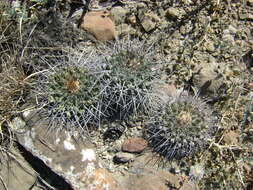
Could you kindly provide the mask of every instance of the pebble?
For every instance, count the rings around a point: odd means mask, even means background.
[[[130,153],[120,152],[116,154],[113,159],[114,163],[125,163],[133,161],[135,157],[136,156]]]
[[[126,152],[135,153],[140,153],[147,147],[148,143],[145,139],[139,138],[133,138],[125,140],[122,146],[122,151]]]

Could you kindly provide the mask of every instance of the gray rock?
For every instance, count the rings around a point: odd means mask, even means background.
[[[4,186],[6,186],[6,189],[13,190],[20,189],[29,190],[27,189],[41,190],[41,184],[37,183],[37,175],[38,175],[34,170],[25,160],[19,152],[13,148],[8,151],[12,153],[13,157],[14,156],[15,160],[13,159],[7,158],[7,155],[1,154],[1,162],[0,177],[1,175],[3,181],[1,182],[0,183],[0,189],[5,189]],[[19,187],[21,188],[16,188]]]
[[[46,121],[42,122],[42,121],[33,126],[27,127],[25,133],[18,133],[17,138],[22,147],[28,152],[29,152],[35,157],[42,161],[46,166],[50,168],[52,172],[62,177],[72,189],[76,190],[79,189],[85,189],[89,190],[95,188],[103,187],[105,186],[112,190],[121,190],[117,182],[106,169],[102,168],[102,165],[98,161],[97,156],[95,152],[91,143],[83,138],[83,140],[79,140],[78,134],[74,135],[75,137],[71,136],[68,131],[54,129],[50,129],[50,133],[48,130]]]
[[[142,27],[143,27],[146,32],[149,32],[157,27],[158,22],[160,22],[160,18],[155,14],[151,12],[149,13],[145,13],[145,10],[140,10],[138,13],[138,17],[141,22]]]
[[[217,73],[218,65],[218,63],[201,63],[200,66],[200,70],[199,68],[198,73],[193,75],[193,82],[194,86],[198,88],[198,89],[203,88],[205,87],[205,91],[211,92],[212,93],[216,93],[217,91],[221,86],[224,82],[223,76],[220,75],[218,71]]]
[[[143,19],[145,20],[141,23],[142,25],[142,26],[146,32],[148,32],[154,29],[155,29],[156,25],[156,23],[150,20],[146,19]]]
[[[170,19],[176,19],[180,17],[181,15],[180,10],[178,8],[170,7],[166,12],[166,17]]]
[[[23,132],[26,125],[26,123],[23,119],[19,117],[15,117],[9,124],[9,125],[11,128],[13,130],[17,132]]]

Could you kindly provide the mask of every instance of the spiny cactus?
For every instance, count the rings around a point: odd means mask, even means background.
[[[190,156],[202,150],[207,145],[208,139],[211,138],[215,128],[216,122],[216,117],[207,105],[198,98],[187,95],[188,96],[181,96],[176,99],[172,102],[168,103],[161,111],[149,119],[146,123],[146,131],[145,135],[154,151],[158,153],[164,157],[169,160],[174,158],[176,159],[180,159],[187,156]]]
[[[105,68],[108,72],[105,79],[106,86],[108,86],[106,94],[106,99],[103,101],[110,102],[110,108],[109,113],[113,119],[125,119],[131,114],[133,114],[142,109],[147,111],[147,103],[151,97],[150,92],[156,78],[158,78],[158,69],[159,65],[162,61],[162,58],[158,61],[155,57],[155,50],[154,46],[150,45],[150,46],[143,41],[143,42],[136,40],[132,41],[128,40],[126,41],[118,41],[111,47],[106,46],[103,48],[102,55],[97,60],[100,64],[105,66]]]
[[[45,116],[50,122],[50,126],[59,128],[60,126],[65,127],[68,129],[74,129],[79,126],[83,130],[89,125],[99,125],[101,117],[105,117],[103,109],[106,109],[106,105],[103,105],[103,92],[106,88],[103,84],[103,73],[95,70],[95,65],[89,66],[87,60],[81,59],[80,60],[76,59],[71,59],[67,62],[55,66],[51,65],[49,69],[42,73],[36,84],[35,91],[36,97],[39,103],[41,116]]]

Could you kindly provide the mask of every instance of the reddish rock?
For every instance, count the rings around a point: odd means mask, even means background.
[[[115,27],[114,23],[111,18],[111,13],[108,11],[93,11],[89,12],[84,16],[81,24],[81,28],[82,28],[86,31],[92,35],[98,40],[103,42],[116,39],[117,35],[116,34]]]
[[[126,152],[135,153],[140,153],[147,147],[148,143],[145,139],[139,138],[130,138],[132,139],[128,139],[125,141],[124,142],[122,146],[122,151]]]
[[[253,90],[253,82],[249,83],[247,85],[249,89]]]

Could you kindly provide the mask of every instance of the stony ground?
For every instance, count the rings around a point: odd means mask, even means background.
[[[0,170],[0,189],[16,190],[41,189],[108,189],[137,190],[174,189],[186,190],[195,189],[252,189],[253,183],[253,74],[253,0],[230,1],[209,0],[205,1],[193,0],[165,0],[161,1],[153,0],[91,1],[90,10],[80,22],[82,11],[77,11],[67,19],[71,7],[68,1],[59,1],[54,5],[37,0],[19,4],[14,0],[11,6],[1,4],[1,12],[5,12],[1,18],[1,35],[0,96],[1,132],[0,141],[1,145]],[[37,116],[33,116],[29,100],[29,75],[33,75],[34,71],[30,71],[28,66],[35,63],[40,66],[39,70],[45,66],[46,61],[64,60],[64,53],[69,52],[82,53],[102,50],[101,42],[116,39],[120,40],[133,39],[145,40],[153,44],[157,51],[157,58],[167,61],[163,69],[167,86],[162,93],[175,93],[183,90],[193,94],[198,92],[200,97],[210,105],[219,118],[218,129],[208,148],[195,156],[178,160],[167,161],[152,152],[141,133],[142,125],[140,121],[136,122],[122,123],[117,122],[103,124],[125,128],[124,132],[120,138],[114,141],[104,141],[104,135],[107,127],[92,132],[87,139],[82,140],[70,138],[64,131],[60,131],[58,135],[45,133],[45,124],[34,124]],[[103,10],[93,14],[94,10]],[[3,23],[6,16],[8,23]],[[20,67],[21,62],[25,67]]]

